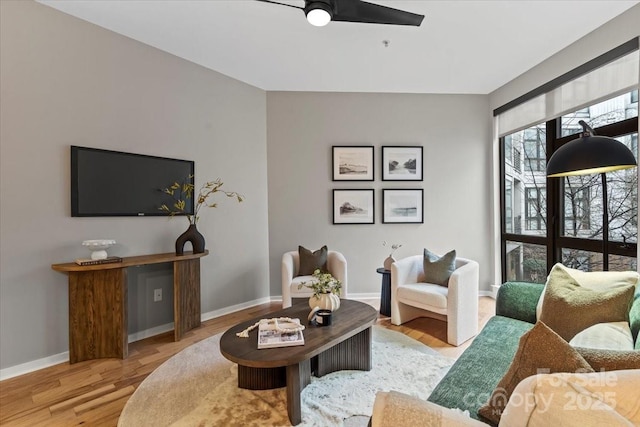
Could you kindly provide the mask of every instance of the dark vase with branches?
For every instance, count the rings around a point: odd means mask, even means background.
[[[222,189],[223,183],[219,177],[214,181],[206,182],[200,189],[195,203],[193,215],[186,214],[189,224],[188,229],[182,234],[178,238],[175,245],[176,255],[184,255],[184,247],[188,241],[192,243],[193,253],[203,253],[205,250],[205,240],[203,235],[198,231],[197,226],[200,210],[204,206],[212,208],[217,207],[217,203],[208,201],[217,193],[222,193],[227,197],[234,198],[239,202],[243,201],[244,197],[237,192],[227,191]],[[167,213],[172,217],[178,214],[184,214],[187,207],[187,200],[193,198],[194,190],[193,175],[191,175],[182,183],[175,182],[170,186],[160,190],[175,199],[172,205],[163,204],[159,209]]]

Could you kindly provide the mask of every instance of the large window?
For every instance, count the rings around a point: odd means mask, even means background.
[[[546,159],[562,145],[575,139],[581,128],[577,121],[583,120],[591,125],[598,134],[612,137],[626,145],[638,157],[638,94],[635,90],[579,109],[573,112],[504,136],[501,140],[503,154],[508,148],[512,155],[508,166],[503,155],[503,229],[502,238],[503,280],[522,280],[544,282],[546,274],[554,263],[561,262],[570,267],[588,271],[603,270],[603,209],[609,209],[609,270],[636,269],[636,258],[638,202],[638,173],[636,168],[606,173],[609,206],[603,207],[601,175],[585,175],[562,178],[546,178]],[[516,168],[514,154],[520,152],[524,168]],[[523,228],[515,228],[518,212],[522,212]]]

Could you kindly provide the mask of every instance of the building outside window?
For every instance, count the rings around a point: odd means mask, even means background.
[[[507,179],[505,182],[505,227],[508,232],[513,232],[514,229],[513,224],[513,210],[512,181]]]
[[[524,138],[523,145],[525,156],[525,168],[527,171],[542,172],[546,170],[546,156],[544,148],[545,141],[542,139],[544,136],[544,129],[535,127],[524,130]]]
[[[525,189],[525,224],[526,230],[544,230],[546,227],[546,189],[544,188],[530,187]]]
[[[511,138],[506,138],[505,141],[505,162],[510,164],[513,165],[513,146]]]

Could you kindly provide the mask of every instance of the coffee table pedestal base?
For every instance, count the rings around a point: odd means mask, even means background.
[[[238,387],[240,388],[252,390],[264,390],[278,388],[286,386],[286,367],[270,368],[255,368],[238,365]]]
[[[258,368],[238,365],[238,388],[257,390],[271,389],[286,386],[288,416],[293,426],[301,423],[301,406],[300,395],[302,391],[310,382],[313,366],[313,373],[319,377],[338,370],[371,370],[371,327],[339,343],[309,360],[305,360],[297,364],[274,368]]]
[[[371,370],[371,330],[370,328],[363,331],[325,351],[314,358],[313,372],[317,377],[321,377],[332,372],[343,370],[358,370],[367,371]]]
[[[311,365],[309,359],[298,364],[290,365],[286,367],[286,382],[287,408],[289,419],[293,426],[301,423],[301,406],[300,395],[303,389],[310,383],[311,371]]]

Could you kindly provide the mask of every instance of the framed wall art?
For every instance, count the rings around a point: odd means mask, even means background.
[[[423,189],[382,189],[382,196],[383,212],[382,223],[424,223],[423,204]]]
[[[333,189],[333,224],[374,224],[374,189]]]
[[[374,181],[374,146],[333,146],[332,157],[333,181]]]
[[[423,181],[423,146],[382,146],[382,181]]]

